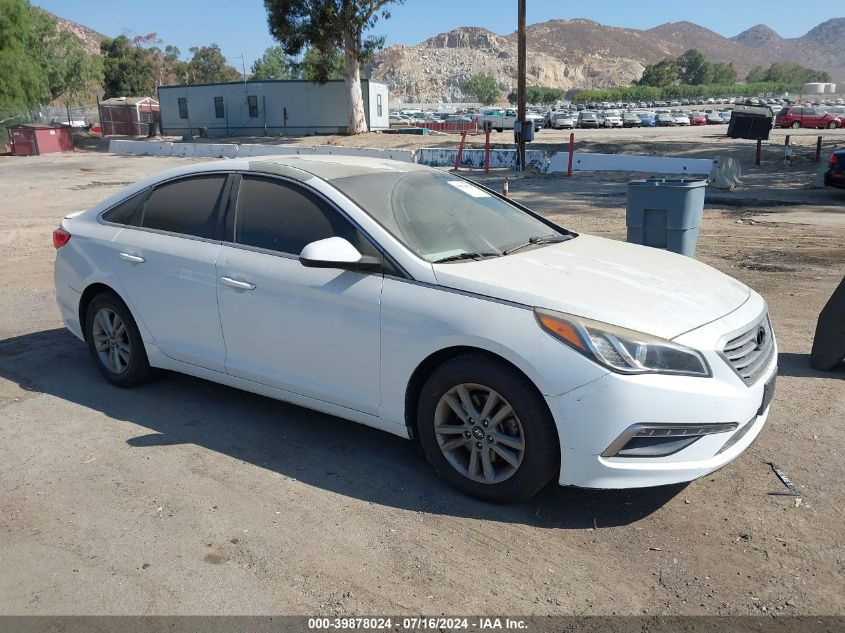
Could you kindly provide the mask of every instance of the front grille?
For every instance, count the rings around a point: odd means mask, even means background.
[[[762,319],[757,321],[739,335],[727,342],[723,348],[722,355],[746,384],[750,385],[756,381],[768,366],[774,352],[775,346],[774,337],[768,315],[764,315]]]

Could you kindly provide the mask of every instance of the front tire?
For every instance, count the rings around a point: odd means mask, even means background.
[[[85,323],[85,338],[90,352],[98,368],[106,379],[120,387],[133,387],[146,383],[152,376],[152,372],[138,327],[125,304],[113,293],[101,293],[92,300],[87,309]]]
[[[830,121],[827,126],[828,129],[835,129],[838,127],[836,121]]]
[[[560,466],[560,449],[553,419],[541,395],[530,381],[513,368],[482,355],[473,353],[460,356],[446,362],[429,377],[422,389],[417,409],[418,433],[424,452],[438,474],[464,493],[489,502],[510,503],[531,498],[552,480]]]
[[[801,123],[798,121],[793,121],[791,125],[789,126],[793,129],[798,129],[801,127]]]

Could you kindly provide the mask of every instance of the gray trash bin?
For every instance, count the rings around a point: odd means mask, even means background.
[[[694,257],[700,223],[702,218],[706,184],[706,180],[656,178],[628,182],[626,220],[628,242],[661,248],[691,257]]]

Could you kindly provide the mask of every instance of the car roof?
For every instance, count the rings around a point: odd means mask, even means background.
[[[248,159],[249,171],[272,173],[285,173],[291,169],[298,170],[325,180],[331,180],[353,176],[376,175],[392,172],[407,172],[428,171],[432,169],[419,164],[382,158],[342,155],[282,155],[259,157]]]

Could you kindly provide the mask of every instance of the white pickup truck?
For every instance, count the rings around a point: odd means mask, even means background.
[[[517,120],[517,113],[516,109],[508,108],[506,109],[491,109],[483,112],[477,116],[477,120],[479,128],[483,128],[485,122],[489,121],[492,125],[492,128],[501,133],[505,129],[513,129],[515,121]],[[526,120],[530,120],[534,122],[535,132],[540,130],[544,124],[543,117],[526,113]]]

